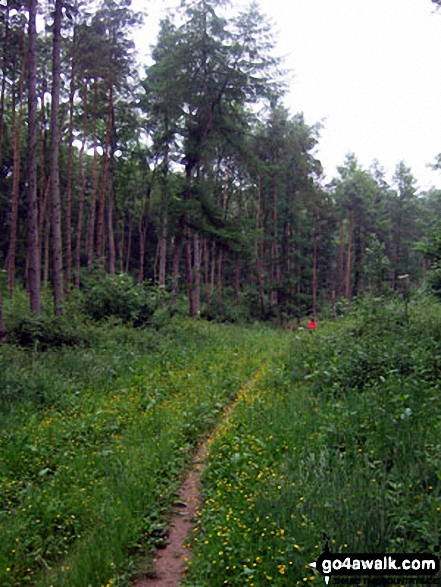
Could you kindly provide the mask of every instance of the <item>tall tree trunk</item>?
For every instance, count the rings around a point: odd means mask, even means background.
[[[192,252],[192,233],[191,229],[187,224],[186,231],[186,244],[185,248],[186,254],[186,272],[188,293],[189,309],[189,316],[193,318],[195,315],[194,309],[193,286],[193,275]]]
[[[86,185],[86,175],[83,162],[83,156],[85,147],[87,140],[88,116],[88,84],[86,80],[83,101],[84,107],[83,114],[84,118],[83,125],[83,138],[79,154],[79,170],[81,181],[81,186],[79,198],[76,239],[75,258],[75,285],[78,290],[80,287],[80,276],[81,254],[82,229],[83,225],[83,216]]]
[[[203,251],[202,255],[203,257],[203,262],[204,284],[207,286],[209,282],[210,258],[209,253],[209,243],[208,239],[205,235],[203,238]]]
[[[45,257],[44,247],[48,248],[49,237],[46,238],[46,230],[50,229],[50,223],[48,219],[48,214],[50,194],[50,178],[46,178],[46,186],[43,192],[40,191],[39,197],[38,226],[38,257],[40,261],[40,279],[43,279],[43,275],[41,274],[43,267],[42,259]],[[41,182],[42,186],[43,182]]]
[[[167,244],[168,222],[167,213],[168,212],[164,211],[162,219],[160,231],[159,248],[159,269],[158,282],[160,287],[165,288],[166,284],[166,277],[167,255]]]
[[[74,44],[71,68],[70,88],[69,99],[69,114],[68,137],[68,155],[66,185],[66,226],[65,230],[66,234],[66,291],[70,292],[72,276],[72,184],[73,162],[73,137],[74,101],[76,89],[76,68],[75,45],[75,38],[73,44]]]
[[[289,277],[289,284],[290,282],[289,292],[290,296],[295,297],[295,284],[294,278],[296,271],[296,267],[295,258],[296,250],[294,236],[294,230],[291,224],[289,222],[286,227],[287,251],[288,251],[287,266],[287,270]]]
[[[194,237],[194,243],[193,241],[194,248],[194,308],[193,308],[195,316],[198,316],[200,313],[201,291],[201,249],[199,233],[195,230]]]
[[[262,204],[262,194],[261,179],[259,176],[258,185],[258,205],[256,213],[256,229],[255,252],[257,275],[258,280],[261,314],[265,315],[265,300],[264,287],[265,283],[264,274],[264,234],[261,235],[261,241],[260,243],[258,234],[260,229],[263,228],[263,222],[261,225],[261,216],[263,215]]]
[[[0,290],[0,345],[5,344],[6,342],[6,331],[4,321],[3,312],[3,308],[2,295]]]
[[[185,248],[186,258],[186,274],[188,302],[189,304],[189,313],[190,317],[195,317],[194,308],[193,285],[192,242],[192,231],[190,227],[190,220],[188,212],[186,215],[186,244]],[[185,201],[187,202],[191,200],[192,180],[193,170],[194,164],[189,163],[186,167],[185,174],[186,174]]]
[[[115,116],[113,100],[113,91],[111,87],[111,128],[109,157],[108,168],[108,232],[109,254],[109,271],[113,277],[116,273],[116,249],[114,225],[118,226],[118,216],[117,201],[115,200],[114,187],[114,175],[115,159],[114,154],[117,148],[117,132],[115,124]]]
[[[158,282],[161,294],[160,299],[160,304],[161,308],[165,308],[165,300],[164,296],[166,288],[166,279],[167,257],[167,233],[168,223],[167,210],[164,210],[163,213],[160,231],[159,244],[159,269]]]
[[[131,215],[129,215],[129,219],[128,234],[127,238],[126,255],[125,268],[125,272],[128,273],[130,268],[131,249],[132,243],[132,219]]]
[[[235,299],[235,303],[236,307],[238,307],[240,303],[240,287],[241,265],[241,261],[239,257],[236,257],[235,261],[234,274],[234,283]]]
[[[63,4],[63,0],[55,0],[53,35],[52,74],[51,128],[50,161],[51,193],[52,254],[52,274],[54,302],[54,310],[56,314],[62,314],[63,292],[63,269],[60,190],[59,163],[60,130],[59,117],[59,109],[61,74],[61,23]]]
[[[340,226],[340,245],[339,268],[339,283],[338,296],[340,300],[343,296],[345,277],[344,263],[345,255],[344,248],[345,250],[344,233],[344,220],[342,220]]]
[[[111,276],[114,277],[116,273],[116,253],[114,232],[113,223],[113,203],[112,182],[109,178],[109,193],[107,205],[108,236],[109,250],[109,271]]]
[[[346,278],[345,293],[345,297],[348,301],[351,296],[351,274],[352,252],[352,244],[354,225],[354,212],[352,209],[350,213],[349,227],[348,240],[347,255]]]
[[[279,304],[279,298],[278,294],[280,281],[280,270],[279,247],[278,217],[279,184],[279,180],[277,174],[274,180],[273,201],[273,238],[271,247],[272,265],[272,285],[271,300],[272,304]]]
[[[220,312],[223,305],[223,248],[219,247],[218,251],[217,268],[217,305]]]
[[[314,318],[316,316],[317,284],[317,229],[314,221],[313,245],[313,258],[312,275],[313,279],[312,288],[312,312]]]
[[[111,84],[109,88],[108,109],[106,137],[103,159],[103,163],[98,213],[96,243],[96,254],[98,265],[102,270],[104,267],[104,222],[106,198],[108,179],[108,168],[111,139],[112,125],[113,103],[113,85]]]
[[[137,278],[138,283],[142,283],[144,279],[145,275],[144,276],[145,260],[146,240],[146,236],[147,230],[144,224],[144,219],[142,216],[138,223],[139,245],[139,267],[138,280]]]
[[[28,52],[28,125],[27,188],[27,221],[28,243],[28,288],[30,300],[30,308],[33,313],[40,313],[41,309],[40,274],[38,251],[38,227],[37,204],[37,103],[36,83],[37,63],[36,47],[37,37],[36,25],[37,0],[29,0],[29,29]]]
[[[167,142],[164,151],[162,187],[161,193],[162,199],[162,210],[159,243],[159,285],[165,293],[167,268],[167,250],[168,228],[169,185],[168,183],[169,165],[169,146]],[[164,120],[164,127],[166,136],[169,136],[169,121],[166,113]],[[164,307],[165,303],[162,299],[161,302],[162,307]]]
[[[335,318],[338,318],[338,314],[336,304],[335,288],[335,284],[332,285],[331,294],[331,304],[333,313]]]
[[[12,298],[15,280],[15,267],[17,240],[18,222],[18,216],[20,193],[20,172],[21,150],[21,133],[23,113],[23,89],[26,63],[25,52],[23,49],[22,60],[22,64],[19,82],[18,99],[18,107],[19,111],[17,120],[15,96],[15,92],[13,88],[13,171],[12,204],[10,228],[10,241],[7,260],[7,268],[8,286],[10,295]]]
[[[211,307],[215,283],[216,265],[216,258],[217,260],[216,251],[216,243],[214,240],[212,243],[210,274],[209,281],[207,291],[207,296],[206,301],[207,307]]]
[[[145,261],[146,241],[150,211],[150,201],[152,185],[152,182],[150,182],[147,187],[146,194],[146,198],[143,203],[143,207],[139,221],[138,226],[139,237],[140,243],[140,265],[138,277],[138,282],[141,283],[144,281],[145,275]]]
[[[97,128],[98,92],[98,88],[96,80],[94,82],[94,95],[93,118],[93,145],[94,153],[92,179],[92,188],[90,202],[90,217],[88,230],[87,247],[87,263],[89,270],[91,269],[94,257],[94,250],[96,211],[96,203],[98,184],[98,154],[97,150],[98,146]]]
[[[393,283],[393,288],[396,292],[399,288],[399,281],[398,277],[400,273],[401,258],[402,254],[401,243],[401,217],[399,217],[397,225],[397,231],[395,251],[394,258]]]
[[[125,243],[125,219],[121,218],[118,223],[118,227],[116,243],[118,266],[119,273],[123,273],[125,265],[125,251],[124,247]]]
[[[46,77],[44,74],[40,92],[40,98],[42,106],[40,113],[40,122],[38,128],[38,134],[39,168],[37,163],[38,188],[37,186],[38,212],[38,256],[40,264],[40,281],[42,278],[41,271],[42,267],[44,236],[44,225],[46,217],[46,210],[49,205],[50,193],[50,177],[47,170],[47,128],[46,111],[44,105],[45,96],[47,89]]]
[[[364,238],[363,229],[358,222],[354,231],[354,268],[353,291],[353,295],[358,296],[363,294],[364,280]]]
[[[172,260],[172,283],[171,298],[170,302],[172,310],[176,306],[179,282],[179,274],[182,244],[184,228],[184,218],[182,217],[178,220],[178,225],[175,233],[173,253]]]
[[[50,212],[47,208],[44,220],[44,252],[43,275],[43,285],[46,290],[49,280],[50,256],[50,235],[51,231]]]
[[[240,303],[240,290],[241,274],[242,262],[238,254],[235,259],[234,268],[234,282],[235,300],[235,304],[237,308]],[[239,194],[237,205],[238,206],[237,211],[237,219],[240,225],[241,224],[242,218],[242,196],[240,191]]]
[[[0,92],[0,165],[2,164],[3,146],[4,119],[7,75],[7,52],[9,36],[9,4],[8,2],[5,8],[4,23],[3,49],[2,58],[2,76]]]

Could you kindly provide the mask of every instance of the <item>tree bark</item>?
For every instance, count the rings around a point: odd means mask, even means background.
[[[125,272],[127,273],[129,272],[130,264],[131,253],[132,239],[132,218],[130,214],[129,218],[129,222],[126,251]]]
[[[40,273],[38,251],[38,227],[37,204],[37,123],[36,119],[37,109],[36,77],[37,67],[36,45],[37,37],[36,24],[37,0],[29,0],[29,29],[28,52],[28,125],[27,188],[27,220],[28,242],[28,288],[30,300],[30,308],[32,312],[38,314],[41,310]]]
[[[44,251],[43,274],[42,278],[44,287],[46,290],[49,280],[50,253],[50,235],[51,231],[50,212],[48,207],[45,212],[43,233],[44,235]]]
[[[145,218],[141,217],[138,224],[139,244],[139,252],[140,262],[139,267],[138,280],[137,278],[138,283],[142,283],[144,279],[145,256],[146,244],[146,236],[147,230],[144,224],[144,219]]]
[[[192,231],[189,224],[190,219],[188,212],[185,219],[187,225],[185,230],[186,240],[185,248],[186,268],[187,292],[189,307],[189,316],[193,318],[194,314],[193,280],[192,253]],[[191,198],[192,186],[192,179],[194,163],[188,163],[185,170],[186,178],[185,197],[185,201],[189,202]]]
[[[272,287],[271,300],[272,304],[279,304],[279,298],[278,294],[280,281],[280,270],[279,247],[278,215],[279,185],[279,181],[277,175],[274,180],[273,201],[273,239],[271,249],[272,255]]]
[[[185,248],[186,254],[186,275],[188,292],[189,312],[189,316],[193,318],[195,314],[194,311],[193,284],[193,277],[192,254],[192,232],[189,226],[187,224],[186,231],[186,244]]]
[[[200,239],[199,234],[195,230],[193,242],[194,250],[194,302],[193,306],[194,314],[197,317],[200,313],[201,287],[201,252]]]
[[[116,272],[116,253],[114,232],[113,223],[113,203],[112,182],[110,178],[109,185],[109,193],[107,205],[108,234],[109,252],[109,270],[111,277],[115,276]]]
[[[354,224],[354,213],[352,210],[350,213],[349,229],[348,238],[347,257],[346,276],[345,293],[345,297],[348,301],[351,296],[351,273],[352,251],[352,243]]]
[[[138,282],[141,283],[144,281],[145,275],[145,261],[146,241],[150,211],[150,199],[151,195],[152,183],[150,182],[147,186],[146,195],[141,214],[138,224],[138,228],[140,244],[140,264],[138,278]]]
[[[94,95],[93,118],[93,145],[94,153],[92,179],[92,189],[90,201],[90,217],[88,230],[87,247],[87,264],[90,271],[94,258],[94,250],[96,211],[96,201],[98,185],[98,154],[97,149],[98,145],[97,128],[98,91],[97,83],[95,79],[94,84]]]
[[[117,237],[115,243],[116,244],[117,258],[118,269],[119,273],[123,273],[125,269],[125,219],[121,218],[118,223]]]
[[[340,226],[340,245],[339,268],[339,283],[338,296],[340,300],[343,296],[345,278],[344,261],[345,256],[344,249],[344,222],[342,219]]]
[[[99,268],[104,269],[104,223],[108,173],[109,153],[110,149],[112,125],[113,103],[113,87],[111,83],[109,89],[108,110],[106,136],[105,149],[104,149],[102,173],[97,225],[96,244],[96,255]]]
[[[181,254],[184,226],[184,219],[182,216],[179,220],[175,235],[173,252],[172,263],[172,283],[171,298],[170,302],[172,310],[176,306],[179,282],[179,274]]]
[[[59,110],[61,75],[61,23],[63,4],[63,0],[56,0],[55,5],[53,33],[52,76],[51,126],[50,163],[51,191],[51,213],[52,235],[52,268],[53,274],[52,276],[55,314],[62,314],[63,292],[63,269],[60,190],[59,163],[60,130],[59,117]]]
[[[160,233],[159,246],[159,266],[158,283],[160,287],[165,288],[166,284],[167,252],[167,246],[168,224],[167,212],[165,211],[162,218]]]
[[[20,172],[21,150],[21,133],[23,113],[23,90],[26,62],[25,53],[23,50],[22,60],[22,64],[19,82],[18,99],[18,104],[19,112],[17,121],[15,96],[15,92],[13,87],[13,119],[12,123],[13,129],[13,160],[12,203],[10,229],[10,241],[7,259],[7,273],[9,293],[12,298],[15,281],[15,267],[17,240],[18,224],[18,216],[20,193]]]
[[[3,318],[3,301],[1,291],[0,294],[0,344],[5,344],[6,340],[6,333],[5,322]]]
[[[262,206],[262,194],[261,179],[259,176],[258,185],[258,205],[256,213],[256,234],[255,249],[256,265],[258,282],[261,311],[262,317],[265,312],[265,300],[264,287],[265,283],[264,274],[264,234],[261,235],[261,241],[259,244],[259,238],[258,234],[260,229],[263,228],[263,223],[261,226]]]
[[[212,243],[211,259],[210,272],[210,276],[207,291],[207,298],[206,302],[208,307],[210,307],[212,303],[215,282],[216,264],[216,258],[217,260],[216,251],[216,243],[214,240]]]
[[[234,282],[235,300],[235,304],[238,308],[240,301],[240,293],[241,275],[242,263],[238,254],[235,259],[234,268]],[[240,224],[242,220],[242,201],[241,192],[239,192],[239,196],[237,204],[238,207],[237,212],[237,218]]]
[[[234,279],[235,302],[236,307],[238,307],[240,302],[240,289],[241,267],[241,261],[239,257],[235,258]]]
[[[217,305],[220,312],[223,305],[223,248],[219,247],[218,251],[217,268]]]
[[[6,331],[4,321],[3,312],[3,308],[2,295],[0,291],[0,345],[5,344],[6,342]]]
[[[79,171],[81,179],[81,188],[79,198],[76,241],[75,258],[76,275],[75,276],[75,285],[78,290],[80,288],[81,242],[82,238],[83,216],[86,185],[86,175],[83,162],[83,157],[85,146],[87,141],[88,115],[88,83],[86,82],[84,90],[84,97],[83,101],[84,107],[83,114],[84,118],[83,125],[83,138],[81,147],[79,153]]]
[[[4,24],[3,51],[2,56],[2,76],[0,94],[0,165],[2,164],[3,146],[4,117],[5,107],[6,88],[7,70],[7,52],[9,33],[9,5],[8,2],[5,9]]]
[[[74,101],[76,89],[76,69],[75,46],[75,38],[72,44],[74,44],[71,68],[70,90],[69,97],[69,115],[68,138],[68,155],[66,185],[66,226],[65,230],[66,236],[66,292],[70,291],[72,275],[72,185],[73,163],[73,143]]]
[[[313,279],[312,288],[312,314],[315,319],[316,315],[317,285],[317,228],[314,222],[313,246],[313,260],[312,275]]]

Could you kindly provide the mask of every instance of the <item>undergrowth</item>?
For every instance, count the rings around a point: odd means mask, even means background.
[[[132,575],[151,569],[146,552],[165,537],[165,517],[194,448],[222,415],[222,411],[259,367],[268,340],[277,338],[277,333],[217,325],[175,318],[159,331],[133,329],[118,323],[97,326],[99,335],[87,346],[41,351],[8,346],[0,350],[0,386],[2,399],[0,453],[0,584],[5,587],[32,586],[79,587],[109,585],[128,586]]]
[[[190,587],[295,585],[324,580],[306,565],[315,560],[324,549],[324,534],[328,535],[333,552],[376,552],[435,553],[439,542],[441,515],[440,374],[441,352],[441,309],[435,305],[409,307],[407,316],[401,303],[385,304],[383,300],[367,300],[344,319],[319,325],[318,332],[297,332],[289,352],[275,365],[269,366],[262,378],[239,401],[231,418],[214,438],[204,479],[205,500],[192,541],[194,552],[186,582]]]

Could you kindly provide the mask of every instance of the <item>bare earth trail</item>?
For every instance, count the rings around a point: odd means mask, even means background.
[[[177,497],[175,509],[170,521],[168,538],[166,548],[156,550],[153,560],[155,578],[144,578],[137,581],[134,587],[177,587],[184,575],[186,559],[190,558],[190,551],[185,544],[192,528],[192,521],[202,501],[200,478],[207,458],[207,445],[203,444],[199,447],[193,460],[192,466],[187,475]]]
[[[144,577],[134,582],[134,587],[178,587],[185,574],[186,561],[191,558],[191,550],[186,545],[193,527],[193,520],[202,502],[202,490],[200,478],[208,458],[209,446],[219,430],[225,425],[234,410],[236,404],[243,393],[253,386],[257,379],[261,377],[265,368],[260,368],[253,378],[247,382],[233,403],[226,407],[221,421],[195,453],[191,467],[188,472],[178,494],[170,521],[166,547],[156,551],[153,560],[154,577]]]

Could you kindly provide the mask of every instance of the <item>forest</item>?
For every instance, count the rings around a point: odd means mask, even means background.
[[[33,314],[41,313],[41,291],[51,288],[55,315],[63,313],[71,293],[92,280],[125,275],[145,288],[161,307],[173,312],[179,300],[186,299],[188,315],[215,318],[292,319],[331,306],[336,315],[339,302],[359,296],[403,289],[398,276],[406,275],[414,290],[424,282],[428,266],[419,246],[432,228],[440,207],[440,191],[418,192],[416,179],[404,162],[398,162],[392,185],[387,184],[379,162],[364,170],[350,153],[329,185],[323,184],[321,163],[313,154],[320,139],[320,125],[306,126],[302,113],[292,114],[282,105],[285,89],[283,66],[271,28],[254,3],[247,11],[226,15],[222,1],[184,1],[179,12],[162,20],[150,65],[139,64],[132,37],[133,28],[142,26],[142,15],[133,13],[127,1],[30,3],[6,0],[1,3],[0,190],[0,261],[4,295],[13,296],[15,284],[27,289]]]
[[[241,11],[221,0],[184,0],[163,19],[148,63],[139,62],[132,31],[148,24],[148,16],[133,11],[130,0],[0,0],[0,586],[5,587],[146,587],[158,575],[153,559],[168,545],[173,512],[184,518],[188,504],[177,496],[186,474],[199,468],[200,502],[185,542],[188,554],[173,587],[284,587],[325,581],[311,565],[327,544],[333,553],[440,553],[441,501],[440,388],[441,348],[441,189],[420,190],[410,167],[398,160],[391,182],[377,160],[367,170],[351,152],[328,183],[317,155],[322,124],[307,125],[302,113],[291,113],[284,105],[288,79],[272,27],[254,2]],[[439,577],[407,576],[405,585],[439,585]],[[354,577],[353,585],[372,586],[369,577]],[[317,318],[318,329],[308,332],[309,318]],[[428,163],[441,170],[441,153]],[[402,585],[401,578],[389,578],[385,585]]]

